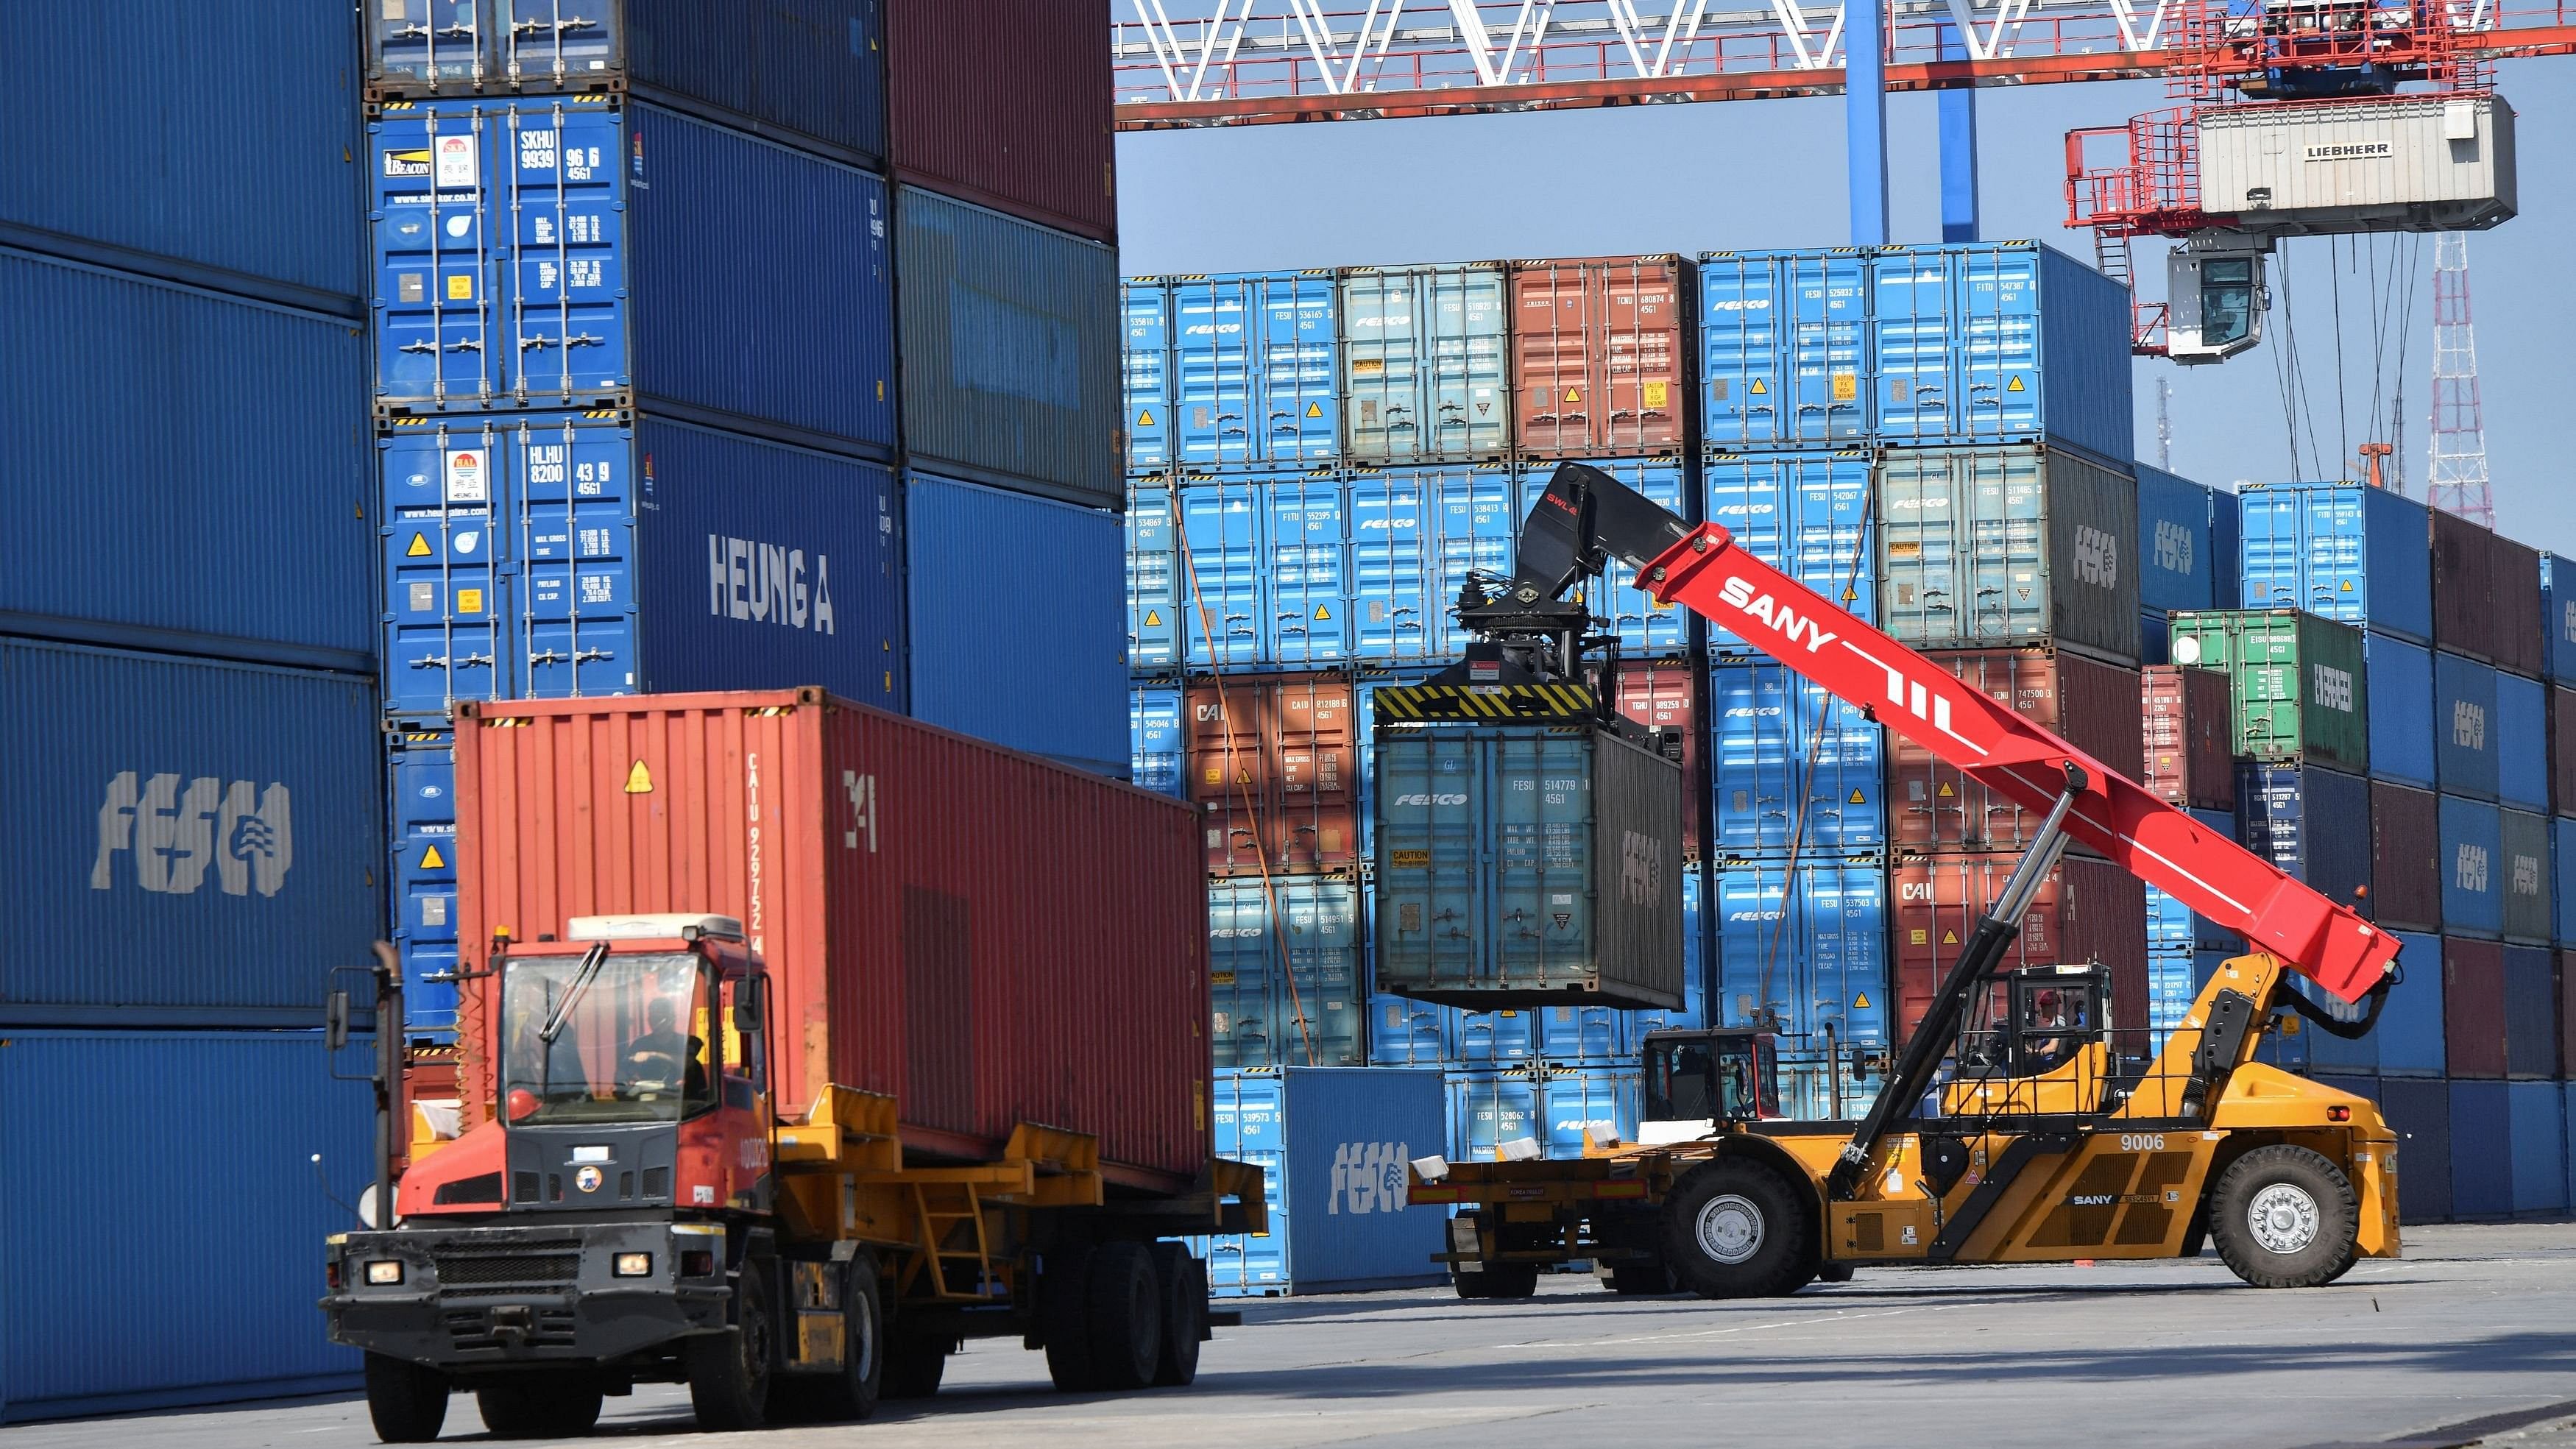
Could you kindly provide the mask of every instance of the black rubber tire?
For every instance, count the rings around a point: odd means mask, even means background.
[[[739,1274],[736,1301],[736,1326],[721,1333],[699,1335],[683,1341],[682,1361],[693,1407],[699,1426],[710,1431],[754,1430],[764,1425],[775,1354],[776,1321],[772,1312],[767,1260],[747,1260]]]
[[[1088,1392],[1098,1387],[1093,1377],[1087,1318],[1087,1279],[1093,1249],[1087,1245],[1063,1245],[1045,1255],[1037,1286],[1037,1311],[1046,1362],[1053,1386],[1062,1393]]]
[[[364,1357],[363,1374],[370,1419],[380,1441],[387,1443],[429,1442],[438,1438],[448,1410],[450,1386],[446,1376],[433,1368],[370,1352]]]
[[[1606,1285],[1611,1292],[1620,1296],[1655,1296],[1674,1293],[1675,1287],[1671,1271],[1660,1263],[1616,1266],[1612,1268]]]
[[[1165,1293],[1146,1247],[1141,1243],[1121,1241],[1099,1244],[1092,1255],[1086,1282],[1086,1330],[1090,1341],[1091,1378],[1095,1389],[1126,1392],[1150,1385],[1156,1373],[1162,1344]]]
[[[1462,1271],[1458,1265],[1453,1264],[1451,1268],[1451,1279],[1454,1292],[1459,1299],[1473,1301],[1482,1300],[1493,1296],[1489,1290],[1489,1280],[1486,1271]]]
[[[1781,1296],[1796,1292],[1815,1276],[1817,1264],[1806,1218],[1792,1185],[1768,1165],[1740,1159],[1721,1159],[1692,1170],[1677,1183],[1666,1203],[1662,1228],[1665,1260],[1683,1287],[1706,1298]],[[1717,1244],[1730,1240],[1741,1246],[1721,1258]]]
[[[863,1248],[856,1251],[843,1270],[844,1358],[840,1373],[782,1375],[773,1380],[765,1413],[769,1422],[804,1424],[856,1422],[872,1416],[879,1402],[886,1357],[886,1336],[878,1261],[872,1252]]]
[[[1148,1250],[1156,1277],[1163,1290],[1162,1323],[1155,1369],[1150,1382],[1157,1387],[1185,1387],[1194,1382],[1207,1325],[1209,1290],[1204,1264],[1193,1256],[1184,1243],[1163,1241],[1152,1244]]]
[[[1486,1279],[1483,1297],[1492,1300],[1515,1300],[1528,1299],[1534,1295],[1539,1275],[1539,1265],[1531,1262],[1488,1262],[1480,1276]]]
[[[1828,1262],[1819,1265],[1815,1275],[1816,1282],[1834,1284],[1847,1283],[1853,1280],[1855,1273],[1855,1265],[1848,1262]]]
[[[909,1338],[899,1335],[889,1341],[881,1381],[881,1397],[886,1400],[919,1400],[935,1397],[944,1376],[944,1367],[953,1345],[945,1339]]]
[[[2348,1271],[2358,1257],[2358,1196],[2347,1177],[2328,1158],[2303,1147],[2277,1143],[2246,1152],[2224,1172],[2210,1194],[2210,1233],[2222,1259],[2246,1284],[2266,1288],[2314,1287],[2330,1283]],[[2253,1219],[2259,1202],[2275,1225],[2259,1232]],[[2284,1252],[2282,1242],[2305,1237]]]
[[[489,1384],[475,1390],[478,1410],[487,1429],[496,1437],[506,1439],[562,1438],[586,1435],[593,1430],[601,1413],[603,1393],[596,1385],[568,1379],[533,1379]]]

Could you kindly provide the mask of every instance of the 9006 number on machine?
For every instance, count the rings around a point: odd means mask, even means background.
[[[2166,1150],[2166,1135],[2159,1133],[2143,1134],[2122,1134],[2119,1139],[2120,1151],[2132,1153],[2147,1152],[2160,1152]]]

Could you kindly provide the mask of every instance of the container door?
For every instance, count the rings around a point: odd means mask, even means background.
[[[1459,1161],[1500,1161],[1499,1144],[1542,1137],[1539,1084],[1531,1077],[1478,1072],[1453,1075],[1446,1084],[1450,1102],[1450,1158]]]
[[[564,406],[617,399],[631,384],[624,298],[629,288],[623,234],[626,159],[621,117],[598,106],[526,103],[506,111],[507,125],[496,133],[492,168],[506,177],[510,290],[503,376],[521,405]],[[640,175],[645,157],[640,135],[632,162]]]
[[[1377,892],[1377,966],[1381,981],[1395,986],[1455,988],[1483,983],[1489,972],[1486,852],[1487,790],[1482,749],[1474,739],[1428,734],[1391,738],[1379,743],[1375,784]]]
[[[1625,1143],[1634,1141],[1637,1132],[1639,1085],[1635,1072],[1624,1069],[1551,1072],[1544,1085],[1543,1114],[1546,1153],[1550,1158],[1578,1159],[1583,1156],[1588,1132]]]
[[[1491,737],[1488,746],[1492,816],[1494,882],[1489,929],[1493,943],[1493,984],[1528,990],[1591,983],[1597,974],[1593,889],[1592,742],[1589,738],[1536,734]]]
[[[1558,1063],[1594,1062],[1611,1060],[1620,1054],[1628,1013],[1605,1006],[1560,1004],[1541,1007],[1537,1013],[1540,1032],[1540,1053],[1547,1061]]]
[[[1409,462],[1424,451],[1423,420],[1416,409],[1425,361],[1419,354],[1421,320],[1417,313],[1417,278],[1413,273],[1364,271],[1341,278],[1339,297],[1345,329],[1343,407],[1348,456],[1355,463]]]
[[[2043,428],[2038,269],[2038,248],[1970,248],[1953,254],[1958,275],[1954,285],[1962,354],[1959,366],[1966,383],[1965,436],[1981,441],[2038,438]]]
[[[1174,288],[1176,423],[1177,453],[1183,467],[1202,469],[1244,465],[1254,460],[1252,425],[1254,374],[1257,363],[1253,301],[1260,280],[1250,276],[1183,279]]]
[[[1277,788],[1270,719],[1276,703],[1276,690],[1247,681],[1226,689],[1211,681],[1190,685],[1184,700],[1189,798],[1201,806],[1207,870],[1211,876],[1253,875],[1265,870],[1265,827],[1277,811]]]
[[[1381,994],[1373,998],[1370,1032],[1370,1061],[1375,1066],[1437,1066],[1445,1060],[1448,1009],[1401,997]]]
[[[1427,557],[1438,525],[1425,487],[1436,487],[1442,475],[1438,470],[1359,469],[1349,484],[1351,576],[1355,591],[1351,611],[1354,657],[1367,661],[1406,662],[1440,657],[1432,649],[1429,622],[1434,613],[1445,612],[1446,599],[1434,596],[1439,585]]]
[[[1123,522],[1127,534],[1125,564],[1130,668],[1151,673],[1181,668],[1181,641],[1185,626],[1174,537],[1170,489],[1162,487],[1134,487]]]
[[[1339,374],[1336,284],[1330,272],[1318,270],[1264,279],[1260,309],[1260,354],[1255,393],[1260,426],[1256,449],[1261,459],[1283,465],[1334,463],[1340,451],[1338,390]]]
[[[1664,258],[1596,265],[1586,269],[1596,287],[1604,337],[1598,365],[1595,447],[1607,451],[1654,453],[1679,449],[1685,441],[1683,426],[1684,339],[1679,264]]]
[[[1183,628],[1188,636],[1188,661],[1191,666],[1248,667],[1263,661],[1261,528],[1263,523],[1262,485],[1248,481],[1192,481],[1181,489],[1182,545],[1178,586],[1186,592]]]
[[[1170,304],[1172,300],[1170,284],[1154,279],[1132,279],[1121,282],[1121,306],[1124,328],[1122,375],[1128,472],[1157,472],[1172,465],[1173,414]]]
[[[1702,262],[1699,275],[1704,442],[1713,446],[1757,446],[1793,439],[1781,401],[1788,371],[1786,333],[1790,325],[1778,287],[1779,269],[1769,261],[1726,256]]]
[[[392,839],[393,939],[401,958],[404,981],[404,1028],[410,1031],[448,1032],[455,1027],[457,989],[453,980],[431,981],[430,976],[451,976],[458,964],[456,913],[457,888],[455,779],[452,732],[421,729],[388,736]]]
[[[1867,437],[1869,404],[1864,385],[1867,284],[1864,261],[1855,253],[1795,257],[1788,262],[1790,301],[1794,317],[1793,353],[1795,418],[1793,438],[1804,443]]]
[[[426,427],[423,420],[407,420],[379,439],[379,463],[383,489],[385,609],[383,688],[386,714],[399,719],[443,719],[457,701],[511,698],[508,577],[503,571],[510,540],[495,535],[494,492],[507,464],[496,454],[504,432],[495,425]]]
[[[1131,779],[1138,787],[1178,798],[1186,798],[1182,722],[1182,692],[1178,687],[1137,685],[1130,689]]]
[[[1356,735],[1355,689],[1345,678],[1281,682],[1277,687],[1271,747],[1277,762],[1279,786],[1279,835],[1271,845],[1273,866],[1298,874],[1355,871],[1359,864],[1357,824],[1361,783]]]
[[[499,13],[494,36],[501,59],[501,76],[513,85],[560,86],[624,70],[624,0],[490,0]]]
[[[2302,608],[2305,588],[2305,517],[2308,507],[2304,492],[2260,488],[2240,495],[2242,585],[2234,594],[2224,578],[2213,578],[2217,608]],[[2215,567],[2224,574],[2226,561],[2222,556]]]
[[[1266,486],[1264,531],[1270,611],[1266,660],[1288,667],[1333,667],[1350,658],[1350,596],[1347,549],[1351,533],[1344,487],[1329,471],[1314,475],[1280,477]]]
[[[1953,316],[1953,273],[1961,254],[1947,250],[1902,247],[1870,259],[1872,302],[1870,354],[1876,389],[1876,433],[1892,442],[1937,442],[1963,431],[1954,421],[1950,411],[1959,394],[1952,368],[1962,360],[1951,335]]]
[[[469,85],[484,79],[493,61],[491,0],[379,0],[361,8],[367,19],[369,80],[409,92],[448,84]]]
[[[585,697],[635,692],[641,686],[633,603],[634,577],[633,521],[639,494],[649,492],[652,479],[635,475],[632,436],[620,425],[580,425],[568,418],[519,424],[507,437],[516,552],[525,569],[518,632],[518,691],[531,698]],[[753,596],[767,600],[771,582],[764,570],[747,566]]]
[[[1965,542],[1971,556],[1967,577],[1969,595],[1975,602],[1970,638],[1979,643],[2037,642],[2050,637],[2053,614],[2046,539],[2050,508],[2045,467],[2038,454],[2017,452],[1969,455]]]
[[[1268,1007],[1283,943],[1273,935],[1267,897],[1259,880],[1209,882],[1212,1064],[1219,1070],[1276,1065],[1278,1059]]]
[[[1812,1008],[1810,1031],[1834,1025],[1839,1045],[1883,1048],[1891,1043],[1887,1030],[1889,983],[1887,972],[1887,880],[1876,863],[1819,865],[1801,885],[1797,938],[1809,967],[1804,985]]]
[[[1432,429],[1420,439],[1428,458],[1486,458],[1507,455],[1512,442],[1506,333],[1509,317],[1505,272],[1497,265],[1431,269],[1423,283],[1427,291],[1427,329],[1431,342],[1430,387],[1421,404]]]
[[[1941,452],[1892,452],[1880,469],[1879,504],[1884,517],[1880,535],[1885,557],[1881,573],[1879,623],[1898,641],[1922,647],[1954,647],[1972,628],[1971,618],[1961,611],[1973,607],[1975,595],[1962,577],[1966,502],[1952,472],[1964,460]]]
[[[1273,1034],[1272,1049],[1284,1064],[1306,1066],[1359,1066],[1365,1061],[1360,1039],[1363,1026],[1358,963],[1359,900],[1357,884],[1347,879],[1304,878],[1271,881],[1285,924],[1289,973],[1277,979],[1268,1009]]]
[[[1530,1062],[1537,1050],[1536,1024],[1531,1013],[1518,1010],[1474,1011],[1457,1008],[1450,1011],[1448,1056],[1454,1061],[1471,1066],[1508,1066]]]
[[[507,246],[507,237],[494,234],[488,202],[496,189],[490,185],[498,108],[477,102],[407,103],[373,124],[376,395],[401,410],[486,406],[503,390],[510,330],[502,325],[494,290],[502,272],[496,249]]]
[[[1460,658],[1472,636],[1458,625],[1451,609],[1471,570],[1508,577],[1515,564],[1515,543],[1522,516],[1513,473],[1499,464],[1421,470],[1428,516],[1435,529],[1436,566],[1425,602],[1425,620],[1430,639],[1429,657],[1440,661]]]

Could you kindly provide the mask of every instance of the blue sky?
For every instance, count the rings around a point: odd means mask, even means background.
[[[1841,99],[1817,99],[1129,134],[1119,138],[1123,269],[1132,274],[1837,244],[1847,236]],[[2518,111],[2521,215],[2470,242],[2488,448],[2500,526],[2517,537],[2576,555],[2576,501],[2565,439],[2576,412],[2576,295],[2567,260],[2576,189],[2576,59],[2506,62],[2497,87]],[[2395,242],[2380,238],[2377,251],[2319,239],[2287,244],[2303,395],[2301,477],[2336,471],[2307,459],[2310,426],[2328,460],[2385,431],[2390,390],[2403,380],[2408,490],[2421,497],[2430,371],[2430,237],[2423,240],[2407,354],[2373,317],[2372,261],[2386,274]],[[2090,260],[2090,235],[2062,227],[2063,134],[2070,128],[2113,125],[2168,104],[2158,82],[1990,88],[1979,93],[1981,200],[1987,239],[2039,239]],[[2287,356],[2277,305],[2264,346],[2224,365],[2181,370],[2154,358],[2136,360],[2140,454],[2153,460],[2155,379],[2171,381],[2174,470],[2212,484],[2292,476],[2281,367]],[[1898,241],[1934,241],[1939,230],[1933,98],[1890,97],[1891,207]],[[2333,289],[2342,270],[2342,369],[2338,392]],[[2159,296],[2161,264],[2140,268]],[[2369,423],[2374,382],[2380,393],[2376,433]]]

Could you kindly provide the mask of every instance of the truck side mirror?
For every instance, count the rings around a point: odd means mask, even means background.
[[[735,1010],[736,1025],[740,1031],[756,1033],[764,1028],[766,978],[762,976],[749,976],[742,980],[736,991]]]
[[[324,1009],[324,1018],[326,1045],[328,1051],[335,1054],[347,1046],[350,1024],[351,998],[346,990],[335,989],[327,994]]]

